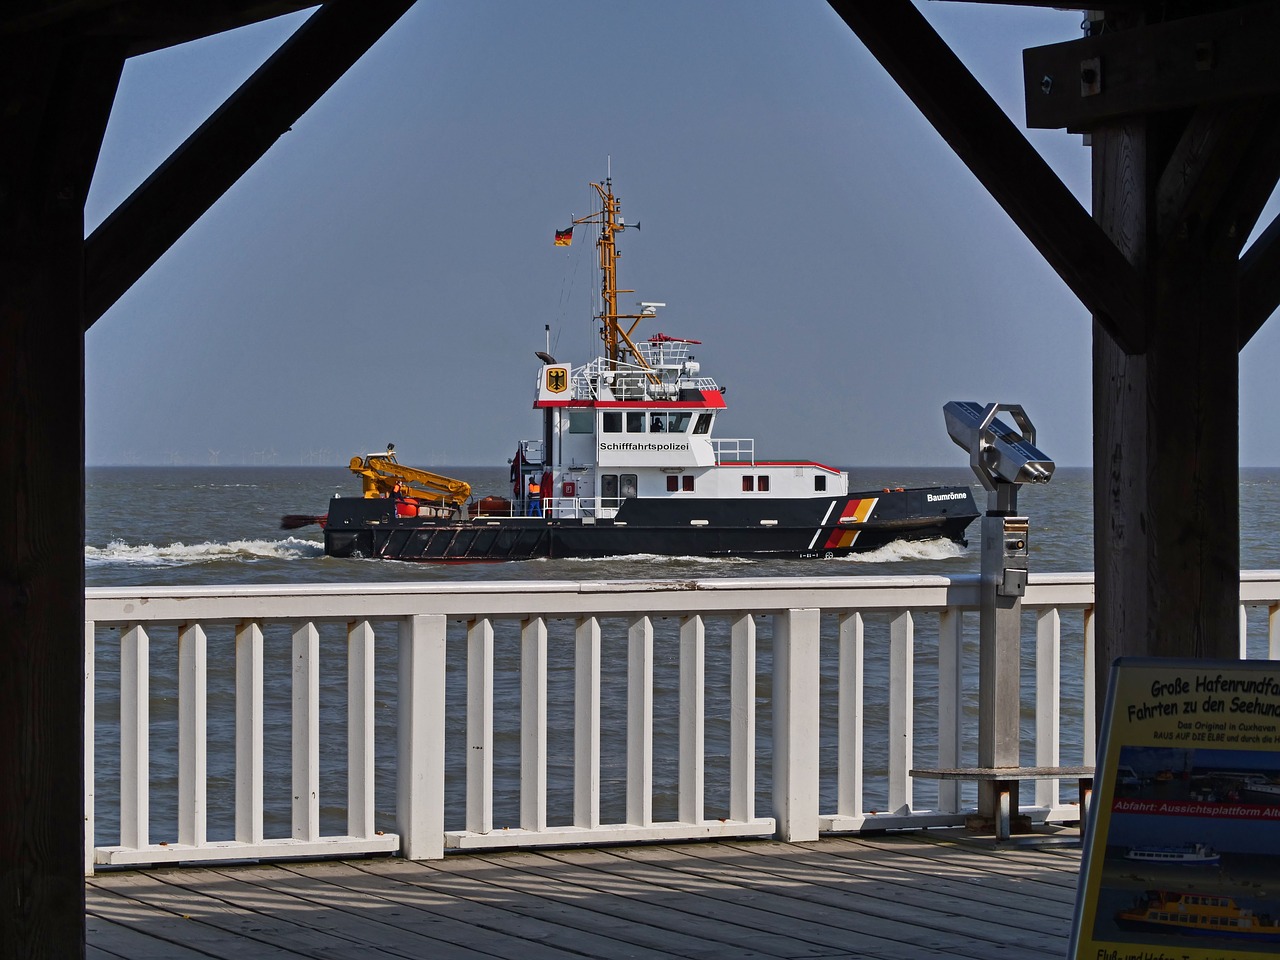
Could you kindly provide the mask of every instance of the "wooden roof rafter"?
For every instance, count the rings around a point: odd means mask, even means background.
[[[383,0],[373,5],[359,0],[331,0],[317,11],[113,212],[85,241],[85,328],[91,326],[202,215],[406,12],[414,0]]]
[[[834,11],[843,19],[1082,302],[1127,352],[1141,353],[1145,340],[1143,304],[1137,272],[998,105],[908,0],[828,0]]]
[[[1098,125],[1140,115],[1175,117],[1183,111],[1188,117],[1179,141],[1165,165],[1157,190],[1157,234],[1162,245],[1190,231],[1201,233],[1200,240],[1224,254],[1238,255],[1280,179],[1280,72],[1273,69],[1274,50],[1280,47],[1280,2],[1238,3],[1229,9],[1198,12],[1131,30],[1103,31],[1096,36],[1024,50],[1024,78],[1028,126],[1087,131]],[[1240,324],[1238,346],[1242,349],[1280,304],[1280,244],[1274,222],[1239,260]]]
[[[1235,225],[1241,244],[1254,229],[1264,207],[1280,182],[1280,97],[1271,100],[1259,123],[1257,132],[1233,182],[1235,198],[1231,206],[1236,217]],[[1280,216],[1277,216],[1264,230],[1239,259],[1239,346],[1241,350],[1280,305]]]
[[[1275,50],[1280,47],[1280,5],[1266,0],[1212,13],[1203,13],[1151,24],[1139,30],[1107,30],[1075,40],[1027,49],[1023,55],[1027,127],[1085,132],[1105,122],[1131,116],[1280,95],[1280,72],[1274,68]]]
[[[1239,300],[1240,322],[1239,345],[1242,349],[1280,305],[1280,217],[1272,221],[1241,258],[1241,268]]]
[[[6,12],[0,19],[0,38],[9,35],[75,36],[89,41],[97,38],[123,40],[125,56],[134,56],[213,35],[287,14],[320,6],[320,0],[183,0],[182,4],[167,0],[6,0]]]

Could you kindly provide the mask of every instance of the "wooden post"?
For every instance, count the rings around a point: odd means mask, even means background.
[[[1152,587],[1147,568],[1149,530],[1142,509],[1149,477],[1149,423],[1145,412],[1147,355],[1126,353],[1095,318],[1093,329],[1093,453],[1095,585],[1097,600],[1095,621],[1098,703],[1104,703],[1109,673],[1107,666],[1117,656],[1144,654]],[[1133,120],[1092,131],[1093,215],[1130,262],[1141,270],[1148,258],[1147,181],[1147,123]]]
[[[16,232],[8,215],[0,229],[0,355],[7,361],[0,394],[0,603],[0,955],[8,958],[84,956],[84,817],[82,704],[84,700],[83,336],[78,297],[82,231],[79,208],[73,203]]]
[[[1198,183],[1170,182],[1161,176],[1186,125],[1185,119],[1148,116],[1114,122],[1093,130],[1094,216],[1142,276],[1150,303],[1143,353],[1126,353],[1096,321],[1094,328],[1094,460],[1097,674],[1098,703],[1103,702],[1111,662],[1120,655],[1238,657],[1239,544],[1238,415],[1239,270],[1234,247],[1211,234],[1215,224],[1188,218],[1159,221],[1180,193],[1215,193],[1230,171],[1201,171]]]
[[[83,203],[124,58],[113,42],[85,44],[20,37],[0,39],[0,88],[6,92],[6,109],[0,112],[0,348],[0,524],[0,957],[84,957],[84,715],[84,482]]]

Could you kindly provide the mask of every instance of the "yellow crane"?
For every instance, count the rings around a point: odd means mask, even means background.
[[[349,469],[362,478],[364,498],[390,497],[398,483],[404,496],[436,504],[451,504],[459,507],[470,498],[471,488],[469,483],[416,468],[400,465],[395,458],[394,445],[389,445],[385,454],[370,454],[363,457],[357,456],[350,459]]]

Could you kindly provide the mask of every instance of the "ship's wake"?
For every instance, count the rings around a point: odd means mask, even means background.
[[[123,565],[156,567],[195,565],[220,562],[251,562],[269,560],[291,560],[320,558],[324,556],[323,543],[292,537],[279,540],[236,540],[225,543],[204,543],[187,545],[179,542],[163,546],[150,544],[132,545],[116,540],[103,547],[85,546],[85,566]]]
[[[854,563],[886,563],[953,559],[965,556],[965,546],[944,538],[923,541],[895,541],[871,551],[850,554],[833,560]],[[674,556],[644,553],[592,558],[557,558],[556,562],[589,564],[626,562],[642,565],[669,565],[674,564],[703,565],[749,565],[767,561],[768,557],[698,556]]]
[[[894,541],[872,551],[853,553],[837,560],[852,563],[888,563],[909,561],[954,559],[965,555],[965,546],[944,538],[920,541]]]
[[[556,558],[556,562],[590,564],[608,563],[615,564],[621,562],[648,565],[660,564],[665,565],[678,564],[699,565],[743,565],[757,563],[755,558],[716,556],[718,557],[686,556],[679,556],[645,553],[638,553],[604,557],[578,558]]]

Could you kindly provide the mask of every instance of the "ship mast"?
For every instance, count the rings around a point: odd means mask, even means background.
[[[630,338],[640,321],[653,313],[637,314],[624,314],[619,312],[617,295],[636,291],[617,288],[617,260],[619,256],[614,235],[627,229],[625,223],[619,214],[621,203],[613,194],[611,177],[607,177],[603,183],[590,183],[601,198],[602,210],[587,216],[573,220],[573,224],[601,224],[601,231],[596,243],[599,255],[599,263],[602,276],[602,311],[597,317],[602,323],[601,336],[606,346],[607,359],[613,367],[629,353],[633,363],[645,368],[649,367]],[[623,331],[622,321],[631,321],[630,327]]]

